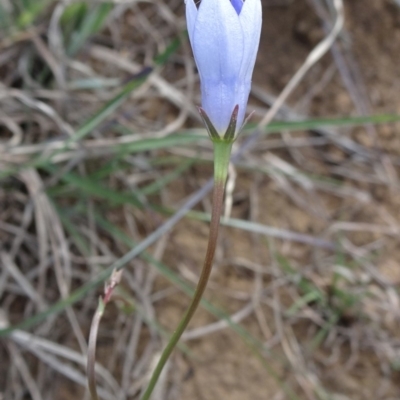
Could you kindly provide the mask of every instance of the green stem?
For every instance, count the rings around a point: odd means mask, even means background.
[[[141,400],[149,400],[163,368],[194,314],[200,302],[205,289],[212,269],[212,265],[217,243],[219,225],[222,208],[225,184],[227,175],[232,143],[224,140],[213,140],[214,146],[214,182],[212,211],[209,236],[205,259],[199,280],[194,295],[188,308],[178,326],[164,350],[156,367],[153,373],[147,388]]]

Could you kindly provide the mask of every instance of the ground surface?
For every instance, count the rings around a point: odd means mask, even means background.
[[[229,314],[235,322],[231,326],[205,308],[200,309],[191,324],[182,349],[174,353],[155,398],[204,400],[225,399],[274,399],[400,400],[400,299],[399,205],[400,123],[332,126],[316,124],[307,132],[288,124],[277,133],[262,136],[255,147],[236,164],[231,217],[249,227],[222,226],[215,264],[206,297],[212,306]],[[7,176],[2,175],[0,194],[0,233],[2,270],[0,280],[2,322],[15,324],[41,312],[91,279],[155,230],[168,217],[152,205],[178,210],[185,198],[203,186],[212,174],[210,144],[206,141],[167,147],[160,141],[175,131],[186,134],[186,128],[200,126],[193,104],[199,104],[198,85],[186,40],[160,68],[114,112],[83,134],[77,146],[59,151],[45,164],[32,164],[32,156],[48,157],[49,144],[62,140],[74,131],[121,90],[121,86],[150,63],[154,55],[162,53],[184,26],[183,7],[178,1],[115,5],[101,29],[84,38],[81,46],[68,54],[67,44],[59,45],[51,24],[61,27],[65,37],[79,25],[76,16],[84,16],[55,2],[43,10],[31,27],[7,34],[0,47],[0,72],[2,96],[0,166]],[[209,229],[203,214],[191,214],[147,249],[152,259],[137,258],[127,264],[115,302],[109,305],[99,328],[97,361],[109,370],[98,375],[102,398],[138,399],[150,369],[166,342],[161,331],[173,332],[188,303],[188,296],[181,291],[179,281],[195,285],[204,254]],[[308,72],[277,118],[283,120],[326,118],[343,119],[363,115],[400,114],[400,7],[390,0],[345,0],[345,27],[336,46]],[[91,290],[70,308],[1,338],[0,393],[4,399],[65,400],[85,397],[86,376],[82,356],[100,289]],[[264,0],[263,5],[264,24],[248,110],[255,110],[253,121],[261,120],[271,103],[331,26],[330,1],[307,0]],[[129,144],[152,137],[159,146],[111,150],[124,137]],[[46,340],[46,344],[30,346],[25,331]],[[194,210],[209,213],[210,200],[207,194]],[[146,207],[137,208],[132,196],[140,191]],[[281,229],[266,235],[255,232],[258,226]],[[22,92],[35,102],[21,100]],[[160,186],[155,190],[148,189],[155,182]]]

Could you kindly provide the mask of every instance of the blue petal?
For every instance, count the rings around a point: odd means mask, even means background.
[[[246,82],[250,82],[252,75],[256,58],[259,45],[262,21],[262,15],[261,0],[246,0],[244,4],[239,18],[244,37],[244,47],[243,60],[240,75]]]
[[[243,4],[243,0],[230,0],[238,15],[240,14]]]
[[[243,34],[238,15],[230,3],[230,0],[203,0],[200,5],[198,12],[193,34],[193,48],[200,75],[208,79],[228,80],[236,78],[240,70],[243,51]]]
[[[238,82],[232,85],[221,82],[212,85],[208,85],[202,82],[201,88],[202,94],[202,106],[217,130],[221,134],[225,133],[230,121],[233,110],[236,105],[239,105],[239,111],[237,121],[237,129],[240,129],[243,123],[250,89],[250,84]]]
[[[202,89],[203,107],[218,130],[224,132],[228,125],[235,103],[236,86],[241,69],[243,54],[243,43],[244,39],[239,17],[229,0],[203,0],[198,10],[194,29],[192,46],[200,76]]]
[[[193,46],[193,33],[197,16],[198,11],[195,3],[194,0],[187,0],[185,1],[186,5],[186,16],[188,32],[189,38]]]

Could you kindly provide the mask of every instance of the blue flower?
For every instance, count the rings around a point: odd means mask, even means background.
[[[240,129],[244,120],[248,98],[251,86],[251,79],[259,44],[262,18],[261,5],[261,0],[208,0],[202,0],[198,8],[194,0],[186,0],[186,14],[189,37],[200,77],[202,98],[202,107],[217,131],[220,135],[226,131],[230,123],[234,108],[238,105],[236,127],[236,131]]]

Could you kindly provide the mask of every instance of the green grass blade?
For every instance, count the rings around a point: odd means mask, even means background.
[[[23,29],[31,25],[40,14],[52,4],[56,0],[36,0],[30,1],[25,3],[25,7],[23,11],[22,11],[17,19],[16,24],[19,29]]]
[[[330,118],[324,118],[308,119],[300,121],[274,121],[269,124],[266,129],[270,133],[275,133],[287,130],[288,131],[292,131],[311,130],[321,128],[334,128],[358,126],[366,124],[372,124],[376,125],[396,122],[400,121],[400,114],[382,114],[378,115],[374,115],[362,117],[352,117]],[[252,124],[247,127],[251,129]]]
[[[103,26],[110,12],[113,8],[113,3],[102,3],[89,10],[83,18],[78,30],[72,34],[71,42],[68,48],[67,52],[69,56],[74,56],[85,44],[89,37],[98,32]]]
[[[130,94],[133,91],[142,85],[146,80],[148,76],[151,72],[151,68],[147,68],[136,76],[128,83],[124,87],[118,95],[117,95],[105,105],[96,113],[85,122],[75,133],[72,137],[67,140],[66,145],[81,140],[91,132],[101,123],[108,117],[114,113],[115,111],[124,101]]]
[[[144,205],[140,199],[133,193],[121,193],[102,185],[97,182],[92,180],[91,178],[79,176],[73,173],[66,173],[61,176],[61,180],[72,186],[74,188],[79,190],[78,194],[80,195],[83,193],[88,196],[108,201],[113,206],[124,204],[130,204],[140,208],[144,208]],[[54,172],[53,168],[49,168],[46,170]]]
[[[184,172],[194,164],[194,160],[190,159],[180,165],[174,170],[164,176],[153,183],[141,189],[140,188],[140,193],[144,195],[150,195],[158,192],[164,187],[168,184],[174,181],[181,176],[183,172]]]

